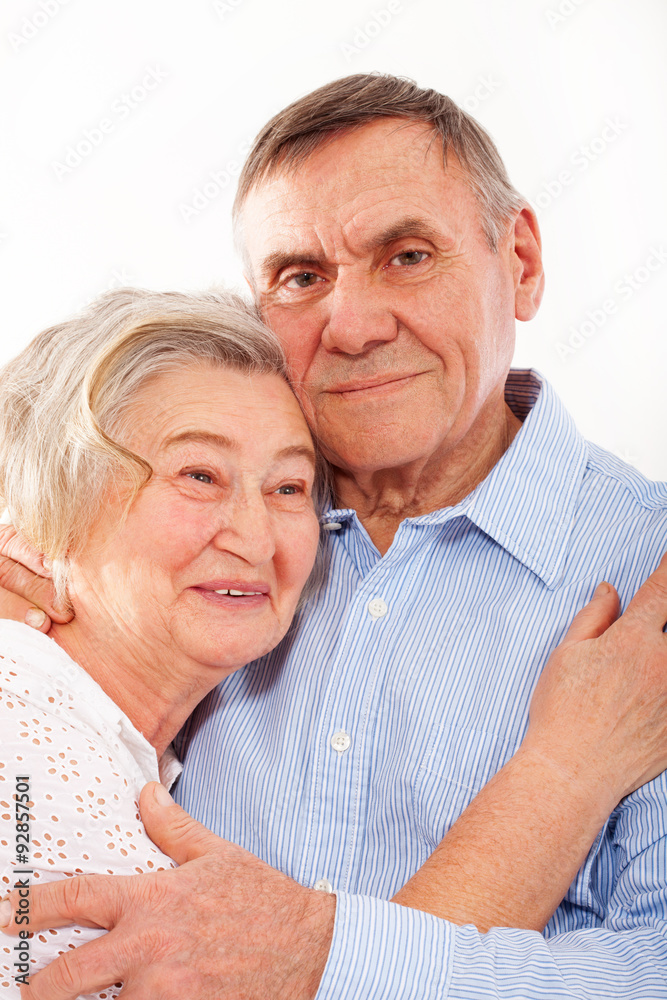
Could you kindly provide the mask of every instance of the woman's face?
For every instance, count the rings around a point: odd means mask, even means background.
[[[279,375],[248,375],[204,365],[155,377],[135,398],[125,425],[132,429],[121,442],[149,461],[155,473],[136,498],[122,527],[117,527],[120,503],[111,490],[82,557],[72,565],[70,593],[79,621],[86,614],[120,629],[123,640],[157,652],[162,642],[172,654],[214,667],[237,668],[272,649],[286,632],[315,557],[319,529],[311,498],[314,472],[314,449],[309,431],[292,391]]]

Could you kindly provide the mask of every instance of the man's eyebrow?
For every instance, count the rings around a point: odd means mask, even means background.
[[[275,250],[270,253],[260,262],[258,270],[261,275],[265,277],[279,273],[286,268],[295,266],[307,268],[312,267],[322,267],[324,263],[324,257],[315,253],[293,252],[287,250]]]
[[[169,448],[183,443],[194,442],[200,442],[224,449],[238,452],[241,447],[240,443],[224,435],[203,431],[192,430],[180,433],[166,439],[162,448]],[[281,459],[301,457],[306,459],[314,468],[316,464],[315,450],[309,445],[291,445],[279,450],[275,455],[275,459]]]
[[[398,220],[375,234],[363,243],[363,250],[370,251],[380,249],[395,241],[405,238],[420,238],[441,245],[446,241],[443,233],[424,219],[416,216],[410,216]]]
[[[444,234],[425,219],[415,216],[409,216],[396,221],[363,242],[362,249],[367,252],[380,249],[397,240],[411,237],[424,239],[439,245],[448,242]],[[264,277],[279,273],[287,267],[321,268],[326,264],[323,254],[278,249],[271,252],[260,262],[258,271]]]

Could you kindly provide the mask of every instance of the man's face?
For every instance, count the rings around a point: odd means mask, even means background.
[[[392,119],[376,122],[322,145],[294,173],[279,172],[250,193],[243,214],[253,281],[264,318],[281,339],[292,366],[297,391],[309,421],[328,458],[341,469],[360,474],[439,459],[466,440],[479,441],[504,417],[503,388],[514,345],[515,292],[522,279],[512,232],[493,253],[483,233],[478,204],[453,156],[444,171],[440,141],[426,126]]]

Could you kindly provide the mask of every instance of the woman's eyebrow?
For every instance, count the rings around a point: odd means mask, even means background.
[[[224,449],[238,452],[241,448],[240,442],[221,434],[205,431],[191,430],[193,431],[185,431],[167,438],[161,448],[165,449],[189,442],[200,442]],[[289,445],[277,451],[274,457],[277,460],[300,457],[306,459],[314,468],[316,464],[316,458],[314,450],[310,445]]]
[[[195,441],[208,444],[228,450],[237,451],[240,449],[240,443],[224,435],[206,431],[191,430],[182,432],[166,438],[162,445],[162,449],[170,448],[180,444]]]
[[[295,445],[286,447],[276,453],[276,459],[293,458],[300,457],[306,459],[315,469],[316,463],[316,458],[314,449],[306,445]]]

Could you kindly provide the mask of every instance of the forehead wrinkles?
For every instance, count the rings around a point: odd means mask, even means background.
[[[454,161],[444,170],[439,145],[429,148],[420,144],[382,152],[379,160],[367,165],[360,149],[353,151],[350,157],[338,155],[327,171],[320,171],[314,155],[304,164],[299,176],[288,173],[279,174],[249,196],[250,207],[257,240],[257,261],[265,258],[269,248],[322,255],[337,260],[346,254],[356,254],[357,248],[376,232],[384,231],[393,219],[411,217],[428,219],[434,228],[450,238],[461,235],[461,213],[468,215],[474,198],[461,168]]]

